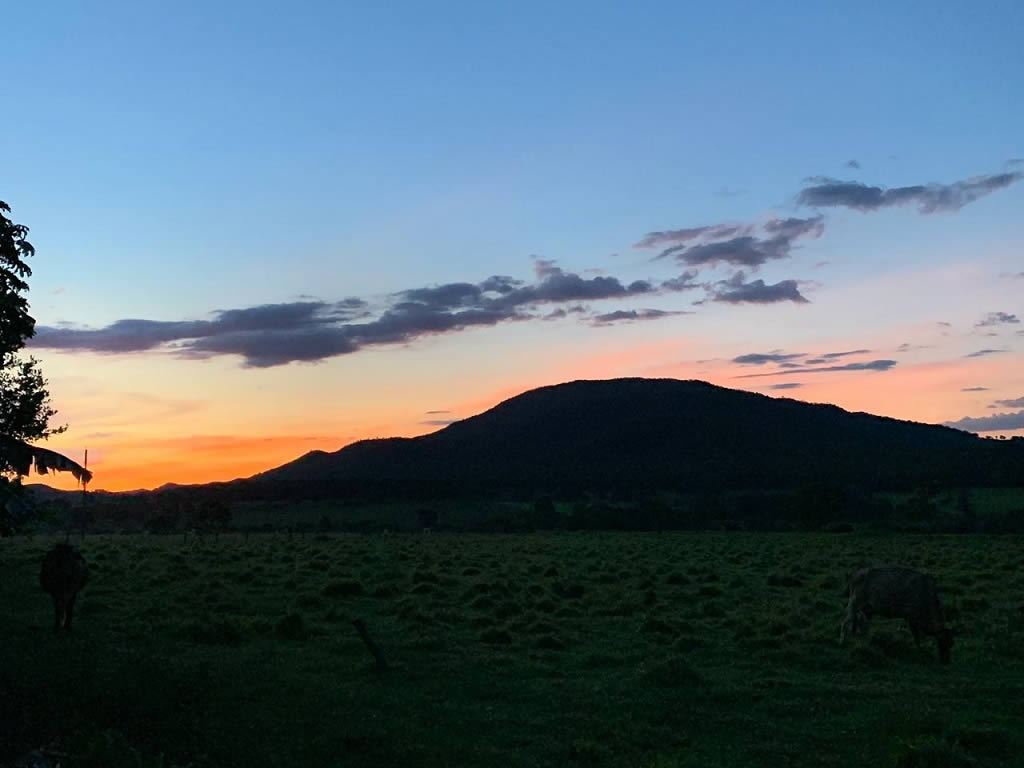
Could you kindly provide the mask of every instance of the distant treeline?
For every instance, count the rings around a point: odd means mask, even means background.
[[[708,492],[683,495],[661,494],[637,498],[603,495],[565,501],[540,493],[531,499],[490,502],[451,499],[392,505],[322,503],[301,515],[299,505],[280,502],[263,505],[237,504],[218,497],[207,488],[127,496],[100,496],[84,505],[55,500],[36,503],[33,521],[23,530],[65,530],[85,532],[125,532],[218,534],[227,531],[314,533],[376,533],[394,531],[525,532],[551,530],[665,531],[678,530],[824,531],[862,530],[967,533],[1024,533],[1024,489],[1006,506],[994,508],[986,502],[988,490],[946,489],[925,486],[903,494],[874,493],[864,487],[818,481],[791,490]],[[253,515],[253,506],[263,511]]]

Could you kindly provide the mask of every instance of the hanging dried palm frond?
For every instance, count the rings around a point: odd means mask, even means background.
[[[0,437],[0,452],[17,475],[27,475],[33,466],[38,474],[46,474],[51,471],[66,471],[72,473],[76,480],[85,485],[92,479],[92,473],[74,461],[61,454],[51,450],[31,445],[19,440]]]

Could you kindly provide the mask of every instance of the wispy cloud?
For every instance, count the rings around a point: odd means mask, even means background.
[[[669,316],[687,314],[692,314],[691,312],[681,311],[666,311],[654,309],[641,309],[639,310],[620,310],[597,315],[592,318],[592,324],[597,325],[603,325],[621,322],[629,322],[639,320],[647,320],[658,319]]]
[[[948,184],[933,183],[910,186],[889,188],[868,185],[855,181],[847,181],[826,177],[813,177],[807,180],[812,184],[801,190],[796,199],[801,204],[813,207],[844,207],[864,212],[869,212],[889,207],[908,205],[917,205],[919,213],[928,214],[957,211],[968,204],[1001,189],[1008,187],[1024,177],[1024,173],[1014,171],[978,176]]]
[[[866,362],[855,362],[832,366],[820,367],[809,367],[799,366],[785,370],[767,373],[749,374],[740,375],[733,378],[756,378],[808,373],[817,373],[851,371],[886,371],[897,365],[897,361],[880,359]]]
[[[980,321],[976,323],[976,327],[984,327],[995,326],[1005,324],[1019,324],[1020,321],[1016,315],[999,311],[1001,312],[990,312]]]
[[[861,165],[856,159],[852,159],[847,161],[844,165],[844,167],[854,169],[860,169]]]
[[[993,405],[988,406],[992,408],[1000,407],[1013,408],[1024,408],[1024,397],[1019,397],[1017,398],[996,400]]]
[[[431,419],[423,420],[419,422],[421,425],[432,426],[447,426],[459,420],[451,417],[450,419]]]
[[[1024,429],[1024,410],[1011,413],[1002,413],[984,417],[965,417],[955,421],[947,421],[944,425],[970,432],[982,432],[1005,431]]]
[[[987,356],[995,354],[1001,354],[1007,350],[993,349],[982,349],[970,353],[964,356],[966,358],[974,358]]]
[[[788,353],[773,352],[769,353],[750,353],[738,356],[732,359],[732,362],[744,365],[763,365],[769,363],[778,363],[784,361],[792,360],[804,357],[804,353]]]
[[[756,268],[770,261],[789,258],[796,241],[802,238],[819,238],[824,231],[824,216],[805,218],[770,219],[759,226],[751,224],[724,224],[650,233],[633,246],[638,248],[663,247],[653,260],[669,258],[690,267],[716,266],[720,264]]]
[[[989,387],[979,386],[973,387],[967,387],[960,390],[962,392],[976,392],[989,391]]]
[[[770,385],[767,388],[771,390],[788,390],[800,388],[804,385],[802,383],[794,382],[785,382],[787,383],[782,383]]]

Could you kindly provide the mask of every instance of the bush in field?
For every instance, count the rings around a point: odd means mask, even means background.
[[[525,522],[527,527],[534,530],[550,530],[558,527],[561,521],[553,501],[549,495],[542,495],[537,498],[527,513]]]

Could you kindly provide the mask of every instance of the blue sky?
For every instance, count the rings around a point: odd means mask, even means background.
[[[98,329],[123,318],[175,321],[208,318],[211,312],[315,297],[326,302],[501,275],[530,280],[534,255],[575,273],[598,268],[624,281],[669,278],[674,270],[632,246],[648,232],[778,216],[811,216],[815,210],[793,203],[808,177],[819,175],[889,187],[951,182],[1007,171],[1007,161],[1024,156],[1022,3],[704,3],[174,3],[110,3],[89,7],[77,3],[17,4],[6,10],[5,86],[10,115],[0,128],[6,159],[1,192],[37,245],[32,306],[41,327],[67,322]],[[851,340],[863,326],[852,308],[870,303],[869,291],[842,299],[854,286],[974,260],[993,278],[968,298],[947,290],[872,307],[871,323],[899,327],[939,320],[966,301],[965,315],[1024,311],[998,273],[1024,270],[1024,184],[1011,184],[951,214],[921,216],[907,206],[871,212],[829,208],[825,235],[798,243],[788,260],[766,264],[756,277],[820,282],[803,289],[818,314],[805,316],[820,333]],[[781,348],[806,333],[805,321],[776,305],[752,308],[706,307],[704,320],[681,316],[604,331],[579,323],[547,326],[540,336],[595,349],[695,335],[708,347],[742,340]],[[57,392],[66,368],[102,386],[116,355],[41,350]],[[442,359],[476,355],[499,337],[506,349],[536,348],[524,323],[521,334],[491,329],[466,331]],[[675,294],[645,302],[662,310],[693,311],[692,297]],[[210,369],[193,360],[174,360],[183,377]],[[328,368],[293,364],[295,377],[326,376]],[[436,362],[408,355],[408,375]],[[502,387],[478,381],[480,397]],[[839,296],[831,315],[820,306]]]

